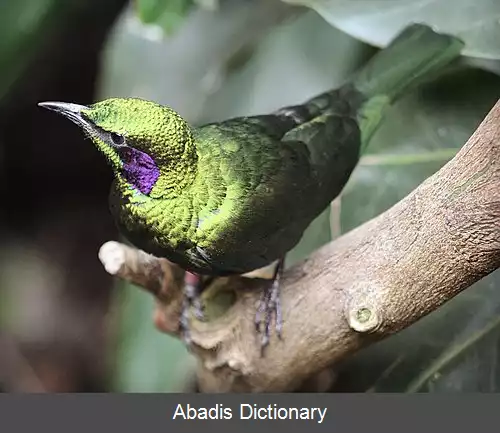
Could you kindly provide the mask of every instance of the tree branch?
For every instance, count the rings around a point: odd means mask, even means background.
[[[193,350],[198,358],[198,379],[202,390],[216,392],[277,392],[294,390],[305,380],[365,345],[394,333],[410,325],[500,266],[500,100],[469,140],[453,159],[401,201],[382,214],[318,250],[307,259],[286,271],[282,283],[283,339],[272,338],[264,356],[260,356],[259,339],[255,332],[253,322],[260,291],[267,280],[238,277],[216,279],[203,294],[208,319],[204,322],[192,320]],[[142,286],[157,297],[157,306],[154,316],[155,325],[164,332],[177,334],[181,299],[182,271],[167,261],[115,242],[108,242],[101,248],[100,257],[108,272]]]

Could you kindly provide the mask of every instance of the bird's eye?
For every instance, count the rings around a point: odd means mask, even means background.
[[[124,136],[116,133],[110,133],[110,138],[113,143],[114,144],[118,146],[122,145],[125,143],[125,139]]]

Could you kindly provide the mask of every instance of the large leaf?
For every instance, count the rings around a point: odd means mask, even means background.
[[[386,120],[378,131],[366,154],[343,192],[342,207],[343,216],[342,229],[346,231],[377,215],[405,196],[419,184],[442,166],[467,139],[500,95],[500,78],[493,74],[468,68],[464,68],[443,77],[440,81],[432,83],[404,98],[387,111]]]
[[[420,22],[430,24],[440,31],[457,35],[466,42],[464,54],[476,57],[495,59],[500,59],[500,2],[496,0],[455,0],[451,2],[447,0],[283,0],[291,3],[304,5],[314,9],[333,25],[353,36],[373,45],[384,46],[403,28],[413,22]]]

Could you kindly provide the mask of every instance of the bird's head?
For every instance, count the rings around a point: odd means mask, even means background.
[[[88,106],[59,102],[42,102],[40,106],[58,112],[81,127],[107,159],[111,166],[116,177],[127,182],[142,193],[154,197],[160,197],[167,194],[171,191],[185,186],[190,182],[196,168],[196,151],[190,127],[184,119],[172,109],[146,100],[131,98],[112,98]]]

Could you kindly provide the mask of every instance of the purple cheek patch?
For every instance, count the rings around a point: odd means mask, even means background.
[[[122,149],[120,153],[123,161],[123,165],[124,175],[127,181],[136,187],[141,193],[146,194],[150,193],[159,176],[159,170],[152,158],[148,155],[136,149],[127,147],[127,148]]]

